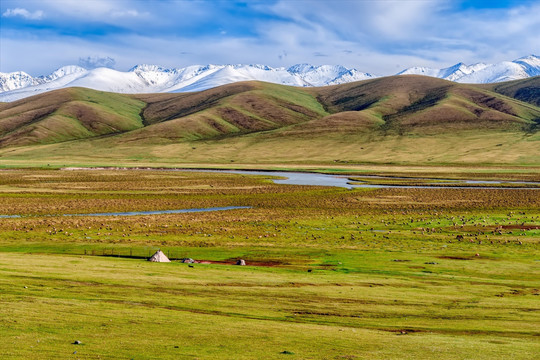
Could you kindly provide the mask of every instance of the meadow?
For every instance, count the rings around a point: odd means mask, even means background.
[[[540,353],[540,197],[537,189],[459,189],[425,188],[349,189],[308,186],[276,185],[265,176],[154,170],[60,170],[20,169],[0,171],[0,355],[2,359],[32,358],[131,359],[288,359],[492,359],[496,358],[533,359]],[[536,168],[441,168],[369,167],[352,171],[343,163],[332,171],[361,174],[407,175],[411,171],[420,176],[539,181]],[[62,216],[68,214],[198,208],[247,205],[251,208],[214,212],[137,216]],[[160,248],[173,259],[188,257],[201,262],[190,266],[179,261],[151,264],[144,259]],[[247,266],[233,265],[237,259],[245,259]]]

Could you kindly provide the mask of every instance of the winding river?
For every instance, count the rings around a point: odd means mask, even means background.
[[[69,214],[49,215],[41,215],[44,216],[64,216],[68,217],[79,216],[128,216],[153,215],[167,214],[190,213],[205,212],[222,211],[240,209],[248,209],[252,206],[228,206],[226,207],[198,208],[185,209],[169,210],[145,211],[123,212],[94,213]],[[0,218],[19,218],[24,217],[21,215],[0,215]]]
[[[404,179],[414,181],[445,181],[433,186],[427,185],[406,185],[390,184],[386,185],[372,184],[357,184],[362,181],[351,180],[349,175],[337,175],[316,173],[300,172],[234,170],[185,169],[179,169],[176,171],[203,172],[225,173],[249,175],[259,175],[269,177],[281,177],[285,179],[271,179],[274,183],[278,184],[297,185],[341,187],[349,189],[360,188],[460,188],[483,189],[535,189],[540,190],[540,188],[534,187],[519,187],[495,186],[499,184],[532,185],[540,186],[540,182],[497,181],[487,180],[467,180],[445,179],[411,178],[357,175],[355,176],[362,177],[380,179]],[[459,185],[466,185],[468,184],[475,185],[474,187]],[[486,185],[485,187],[477,185]]]
[[[483,189],[503,189],[510,190],[529,189],[540,190],[540,187],[510,187],[502,185],[504,184],[531,185],[540,186],[540,182],[497,181],[487,180],[466,180],[444,179],[412,178],[387,177],[381,176],[358,175],[358,177],[382,179],[402,179],[416,181],[445,181],[434,186],[424,185],[397,185],[363,184],[356,180],[351,180],[349,175],[335,175],[315,173],[299,172],[269,171],[231,170],[189,169],[160,169],[166,171],[204,172],[237,174],[244,175],[255,175],[266,176],[267,178],[278,177],[282,179],[270,179],[277,184],[340,187],[349,189],[360,188],[456,188]],[[252,207],[246,206],[229,206],[222,207],[182,209],[150,211],[118,212],[101,213],[46,215],[44,216],[131,216],[188,213],[222,211],[240,209],[247,209]],[[18,215],[0,215],[0,219],[5,218],[19,218],[24,216]],[[92,169],[78,169],[72,168],[71,170],[94,170]],[[474,187],[462,186],[461,185],[474,184]],[[157,170],[155,169],[143,169],[146,170]],[[480,185],[487,185],[484,187]]]

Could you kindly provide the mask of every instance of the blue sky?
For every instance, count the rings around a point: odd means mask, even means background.
[[[427,0],[271,0],[265,1],[141,0],[1,0],[0,5],[0,72],[24,71],[34,76],[48,74],[61,66],[74,64],[86,67],[106,66],[125,71],[137,64],[145,63],[171,67],[181,67],[196,64],[257,63],[277,67],[288,67],[297,63],[338,64],[379,75],[389,75],[411,66],[447,67],[461,61],[467,63],[509,61],[530,54],[540,54],[540,1],[516,0],[493,1]]]

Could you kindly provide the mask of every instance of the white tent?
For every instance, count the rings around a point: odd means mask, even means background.
[[[166,255],[160,250],[159,250],[153,255],[148,260],[148,261],[155,262],[170,262],[170,261]]]

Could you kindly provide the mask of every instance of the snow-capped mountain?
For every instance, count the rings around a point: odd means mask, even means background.
[[[0,91],[3,92],[29,87],[37,84],[35,82],[33,77],[26,73],[21,71],[9,73],[0,73]]]
[[[298,75],[309,86],[320,86],[331,85],[363,80],[376,77],[370,74],[359,72],[357,69],[348,69],[340,65],[332,66],[330,65],[314,66],[307,64],[298,64],[286,69],[291,74]]]
[[[42,76],[34,78],[28,74],[21,71],[10,73],[0,73],[0,92],[8,92],[14,90],[36,86],[60,80],[55,84],[59,87],[63,87],[63,84],[67,84],[75,79],[88,72],[88,70],[78,66],[65,66],[58,69],[49,75],[47,76]]]
[[[425,75],[462,83],[490,83],[514,80],[540,75],[540,57],[534,55],[530,55],[510,62],[506,61],[495,64],[489,64],[479,63],[471,65],[467,65],[460,63],[450,67],[441,69],[436,69],[421,67],[414,67],[402,71],[397,75],[410,74]]]
[[[288,69],[284,68],[274,68],[263,65],[197,65],[180,68],[167,69],[156,65],[141,64],[134,67],[126,72],[122,72],[107,68],[98,68],[89,70],[76,66],[67,66],[59,69],[49,75],[33,78],[24,72],[8,73],[0,73],[0,101],[12,101],[58,88],[79,86],[99,90],[123,93],[180,92],[203,90],[230,83],[241,81],[256,80],[292,86],[321,86],[367,79],[375,76],[340,66],[322,65],[324,66],[296,65]]]
[[[65,66],[46,76],[33,77],[24,72],[0,73],[0,101],[12,101],[59,88],[80,86],[98,90],[122,93],[181,92],[203,90],[238,81],[255,80],[300,87],[333,85],[373,78],[377,76],[338,65],[327,65],[315,66],[307,64],[300,64],[285,68],[274,68],[263,65],[195,65],[182,68],[165,68],[155,65],[142,64],[134,67],[126,72],[105,68],[99,68],[88,70],[78,66]],[[470,65],[460,63],[444,69],[435,69],[420,67],[415,67],[404,70],[397,74],[416,74],[436,77],[452,81],[468,83],[486,83],[520,79],[540,75],[540,58],[533,54],[510,62],[503,62],[496,64],[485,64],[481,63]]]

